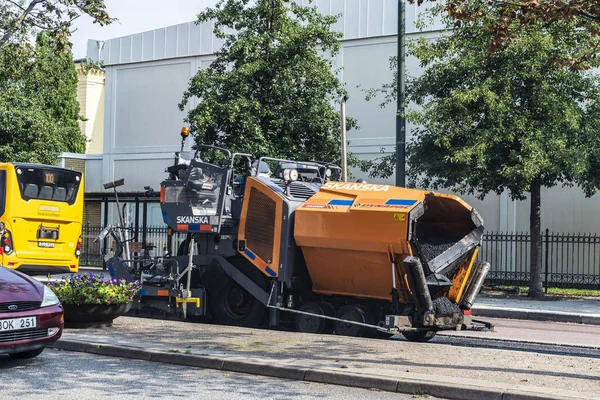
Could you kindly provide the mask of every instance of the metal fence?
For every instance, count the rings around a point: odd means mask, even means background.
[[[547,230],[542,234],[541,241],[543,282],[545,288],[554,287],[585,288],[600,289],[600,236],[595,234],[554,233]],[[482,247],[478,258],[490,262],[491,267],[487,282],[491,284],[523,286],[529,283],[530,250],[531,238],[530,233],[489,233],[483,236]]]
[[[600,236],[596,234],[580,234],[552,233],[546,230],[541,237],[542,251],[542,264],[544,287],[559,287],[600,289]],[[490,262],[491,268],[487,281],[488,284],[523,286],[529,285],[530,246],[531,238],[529,233],[497,233],[493,232],[484,234],[481,250],[478,255],[479,259]],[[103,228],[97,225],[85,225],[83,229],[83,243],[81,265],[103,266],[103,254],[111,253],[112,239],[107,239],[106,248],[103,242],[93,241]],[[156,254],[165,254],[167,246],[167,226],[153,226],[146,229],[145,241],[154,247]],[[176,251],[180,242],[185,238],[182,234],[174,238],[173,250]],[[144,235],[141,227],[137,233],[137,241],[143,241]]]
[[[103,261],[104,255],[112,252],[114,245],[112,237],[108,236],[106,241],[94,241],[102,230],[103,226],[87,224],[83,226],[82,245],[82,254],[80,260],[80,265],[95,266],[103,266]],[[152,226],[146,228],[145,236],[141,226],[137,231],[132,227],[127,231],[128,238],[133,238],[135,242],[145,242],[147,246],[151,246],[156,254],[164,254],[167,249],[167,226]],[[174,240],[174,246],[178,246],[179,242],[184,239],[178,234]],[[174,247],[175,251],[178,248]]]

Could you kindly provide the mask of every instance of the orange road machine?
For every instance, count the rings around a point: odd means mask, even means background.
[[[294,326],[298,331],[368,337],[401,333],[410,341],[427,341],[440,330],[490,329],[492,325],[472,319],[471,308],[489,270],[489,263],[477,259],[483,232],[483,221],[477,212],[457,196],[380,184],[335,181],[341,169],[333,164],[264,158],[254,160],[251,155],[235,153],[214,146],[202,145],[188,160],[177,152],[175,164],[167,169],[169,177],[161,183],[160,202],[164,219],[172,234],[170,240],[185,235],[176,253],[143,259],[123,257],[124,243],[115,227],[107,226],[98,239],[111,235],[117,243],[115,252],[106,262],[113,277],[140,280],[143,285],[134,308],[139,310],[147,306],[184,316],[202,316],[222,324],[245,326]],[[189,131],[183,129],[182,148]],[[209,153],[218,161],[206,162]],[[241,163],[244,172],[234,177]]]

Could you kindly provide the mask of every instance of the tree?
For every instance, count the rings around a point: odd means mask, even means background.
[[[90,16],[97,23],[104,25],[115,21],[106,12],[104,0],[0,0],[0,160],[5,161],[24,161],[54,164],[58,152],[85,152],[85,138],[79,130],[79,105],[77,101],[77,78],[70,49],[69,38],[73,21],[83,14]]]
[[[0,49],[10,43],[16,44],[26,42],[31,36],[34,31],[44,31],[55,39],[58,47],[67,45],[73,21],[83,14],[90,16],[97,23],[101,25],[109,24],[115,20],[107,14],[104,0],[3,0],[0,4]]]
[[[483,197],[490,192],[501,193],[507,189],[512,199],[524,200],[530,192],[531,271],[530,296],[542,296],[541,241],[541,188],[561,184],[581,186],[590,197],[600,185],[600,137],[596,132],[600,122],[600,77],[591,72],[548,64],[547,60],[557,54],[581,54],[598,45],[598,39],[585,30],[577,30],[573,22],[558,21],[514,28],[513,39],[492,53],[487,46],[493,35],[485,27],[484,22],[465,25],[435,40],[422,39],[410,45],[411,52],[417,57],[424,68],[423,75],[408,83],[408,98],[419,107],[407,112],[407,119],[417,125],[413,140],[407,147],[410,184],[436,189],[446,188]],[[395,96],[388,85],[371,93],[387,95],[385,102]],[[377,162],[363,165],[371,170],[371,174],[378,174]],[[452,27],[453,18],[444,17],[447,26]]]
[[[453,26],[458,27],[472,23],[483,24],[483,28],[491,35],[488,46],[491,52],[518,37],[518,29],[526,27],[532,28],[541,24],[556,22],[568,22],[578,29],[583,28],[596,37],[600,35],[600,8],[597,0],[449,0],[444,2],[444,9],[453,20]],[[586,69],[590,68],[590,60],[596,58],[598,50],[597,46],[592,46],[580,59],[574,58],[554,59],[554,62],[567,63],[573,68]],[[418,5],[422,4],[425,0],[416,0]],[[415,0],[408,0],[412,4]],[[433,2],[437,0],[427,0]]]
[[[314,7],[302,6],[291,0],[259,0],[249,6],[250,0],[222,0],[214,7],[199,14],[198,23],[215,19],[214,33],[225,42],[216,55],[216,59],[204,70],[199,70],[191,81],[180,105],[182,111],[192,98],[198,98],[198,104],[189,111],[186,119],[197,143],[221,145],[235,151],[247,152],[255,155],[328,161],[340,156],[340,118],[335,106],[346,92],[333,71],[335,57],[339,50],[340,34],[330,31],[338,17],[322,16]],[[355,127],[355,121],[347,118],[348,129]]]
[[[56,38],[42,31],[38,36],[35,47],[30,49],[15,45],[10,45],[0,49],[0,59],[5,67],[0,74],[0,158],[3,162],[14,161],[55,164],[57,154],[61,152],[85,152],[85,137],[79,129],[80,109],[77,97],[77,76],[71,52],[63,48]]]

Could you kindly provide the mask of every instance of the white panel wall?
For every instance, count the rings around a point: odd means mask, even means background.
[[[85,164],[86,171],[84,179],[85,179],[85,192],[98,191],[102,186],[102,174],[103,162],[101,157],[90,158],[89,154],[86,158],[86,166]]]
[[[366,102],[364,90],[380,87],[384,83],[389,82],[393,79],[393,74],[389,67],[389,56],[395,52],[396,41],[392,39],[375,41],[354,41],[343,44],[343,55],[344,79],[349,95],[346,107],[347,115],[357,119],[360,129],[348,131],[348,137],[351,142],[348,150],[359,154],[366,153],[378,153],[381,147],[393,146],[395,139],[395,125],[394,104],[389,108],[382,108],[378,106],[379,100]]]
[[[357,119],[360,129],[348,132],[348,137],[350,141],[349,150],[358,154],[379,153],[382,147],[391,152],[395,147],[395,118],[396,102],[389,103],[384,109],[379,106],[384,100],[383,94],[368,101],[365,92],[370,89],[381,88],[383,84],[391,83],[393,78],[393,72],[390,68],[389,58],[397,54],[397,42],[395,36],[357,40],[343,41],[342,53],[343,79],[350,96],[347,105],[347,114]],[[420,76],[422,70],[416,57],[408,56],[405,61],[407,78]],[[437,35],[429,32],[428,34],[409,34],[407,40],[423,36],[433,38]],[[416,126],[407,122],[406,130],[408,142],[411,138],[411,132]],[[416,107],[413,103],[410,107]]]
[[[161,60],[167,58],[184,57],[214,54],[224,42],[213,34],[213,22],[209,21],[198,25],[193,21],[186,23],[159,29],[149,32],[107,40],[99,56],[97,48],[88,50],[88,56],[96,61],[99,57],[108,65],[124,64],[131,62]],[[343,40],[349,40],[393,35],[397,34],[397,0],[317,0],[312,3],[324,15],[342,15],[334,26],[334,30],[343,33]],[[406,30],[408,34],[418,32],[414,25],[418,16],[430,6],[411,4],[406,3]],[[441,25],[437,22],[428,28],[428,31],[438,31]],[[296,0],[301,3],[308,5],[307,0]]]
[[[548,189],[543,189],[541,198],[542,206],[542,226],[556,232],[585,233],[596,233],[600,232],[600,194],[596,194],[590,198],[586,198],[582,190],[576,187],[570,188],[562,188],[561,186]],[[516,230],[521,231],[529,231],[529,213],[530,205],[528,200],[517,202],[516,207],[517,219]]]
[[[193,73],[193,60],[189,59],[171,63],[154,65],[138,64],[126,67],[114,67],[114,74],[112,98],[112,111],[114,115],[112,134],[113,149],[117,150],[138,151],[144,150],[153,151],[163,151],[164,147],[176,145],[173,140],[173,134],[179,132],[185,113],[179,110],[178,105]]]
[[[144,191],[144,186],[150,186],[156,191],[160,190],[160,182],[168,176],[165,170],[168,166],[172,165],[173,155],[169,153],[164,153],[160,154],[156,153],[149,157],[143,154],[123,156],[125,155],[115,155],[110,157],[111,167],[111,174],[115,180],[124,178],[126,184],[118,190],[131,191]],[[171,135],[172,139],[176,141],[179,135]]]

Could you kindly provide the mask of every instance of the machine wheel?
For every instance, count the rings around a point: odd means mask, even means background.
[[[320,302],[319,305],[324,312],[324,315],[331,317],[335,317],[336,310],[334,306],[330,303],[326,302]],[[334,330],[334,320],[324,319],[322,320],[325,322],[325,326],[324,333],[329,334],[333,332]]]
[[[261,303],[247,291],[229,277],[227,282],[218,292],[211,296],[213,301],[212,308],[213,314],[217,322],[224,325],[231,325],[247,327],[258,327],[267,314],[266,310],[266,306]],[[256,283],[264,290],[266,290],[266,283],[264,278],[260,272],[251,265],[247,264],[244,259],[235,258],[228,260],[234,265]]]
[[[408,341],[415,342],[426,342],[432,339],[436,335],[436,331],[432,331],[430,330],[428,331],[405,332],[402,332],[402,334]]]
[[[327,326],[327,320],[322,318],[307,315],[303,314],[296,314],[296,328],[298,332],[306,333],[319,334],[324,333]],[[314,303],[304,303],[299,309],[299,311],[309,312],[309,313],[321,315],[325,315],[325,312],[321,306],[321,305]]]
[[[36,357],[42,353],[44,349],[43,347],[39,349],[22,352],[9,354],[10,358],[21,359],[28,359]]]
[[[357,306],[351,305],[344,305],[336,313],[336,318],[352,321],[363,323],[367,323],[366,317],[362,309]],[[364,327],[346,322],[334,321],[335,331],[337,335],[357,337],[362,337],[366,335],[366,330]]]
[[[212,308],[215,317],[218,322],[225,325],[231,325],[249,327],[255,327],[260,324],[265,315],[266,307],[235,282],[230,280],[215,297],[215,303]]]
[[[372,312],[368,307],[361,305],[355,305],[363,314],[365,323],[372,325],[377,325],[374,316]],[[362,337],[375,338],[378,332],[377,329],[364,327],[361,327],[362,331]]]

